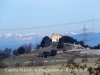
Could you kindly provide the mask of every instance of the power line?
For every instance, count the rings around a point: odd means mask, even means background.
[[[82,33],[81,31],[83,30],[87,30],[84,26],[84,29],[81,30],[75,30],[75,31],[61,31],[59,32],[58,31],[56,33],[63,34],[63,33],[67,35],[68,33],[71,33],[71,32],[76,32],[76,33],[81,34]],[[50,36],[51,35],[51,33],[44,33],[43,35],[45,36],[46,35]],[[92,29],[88,29],[87,34],[88,32],[92,32],[93,30]],[[100,30],[100,29],[94,29],[94,31],[97,31]],[[1,36],[0,39],[5,40],[6,38],[2,38]],[[11,39],[10,37],[6,39],[9,39],[9,42]],[[36,41],[38,41],[37,39]],[[35,36],[35,35],[32,35]],[[37,34],[38,35],[38,33]],[[23,34],[22,34],[23,35]],[[14,38],[14,37],[13,38]],[[38,38],[37,38],[38,39]]]
[[[100,18],[98,18],[96,19],[86,20],[82,21],[74,22],[62,24],[51,25],[45,26],[33,27],[25,28],[21,28],[9,29],[1,29],[0,31],[4,31],[17,30],[22,30],[31,29],[44,28],[50,27],[63,26],[75,24],[83,23],[95,21],[99,21],[100,19]]]

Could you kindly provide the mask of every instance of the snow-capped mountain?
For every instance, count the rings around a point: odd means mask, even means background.
[[[7,34],[0,34],[0,39],[7,39],[12,40],[10,39],[21,40],[31,40],[36,37],[42,37],[47,36],[51,37],[51,34],[50,33],[46,34],[48,33],[28,33],[24,34],[14,33],[13,34],[9,33]],[[65,35],[76,35],[80,33],[70,32],[66,32],[64,33],[60,33],[58,34]]]
[[[33,47],[34,48],[38,43],[39,45],[41,41],[44,36],[48,36],[51,37],[51,35],[50,34],[42,33],[28,33],[24,34],[14,33],[13,34],[9,33],[7,34],[0,34],[0,39],[1,45],[0,43],[0,48],[4,49],[5,48],[17,48],[22,45],[25,44],[27,44],[32,43]]]
[[[20,34],[16,33],[12,34],[11,33],[9,34],[0,34],[0,38],[3,39],[10,39],[23,40],[30,40],[34,38],[35,37],[39,37],[37,36],[42,37],[47,34],[39,33],[35,34],[37,33],[32,33]]]

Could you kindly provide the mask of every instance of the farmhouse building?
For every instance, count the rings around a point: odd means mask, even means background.
[[[59,42],[59,39],[63,36],[59,34],[55,34],[53,30],[52,34],[51,38],[52,36],[52,42]]]

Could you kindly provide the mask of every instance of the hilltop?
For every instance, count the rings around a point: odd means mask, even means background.
[[[59,63],[57,64],[61,63],[65,63],[74,55],[66,55],[66,53],[65,53],[60,52],[59,54],[59,51],[63,51],[65,49],[69,50],[72,49],[73,46],[75,48],[73,44],[69,44],[69,47],[68,44],[65,43],[64,46],[64,48],[60,49],[56,48],[57,44],[58,43],[52,43],[50,46],[38,49],[31,52],[29,53],[31,54],[22,54],[18,56],[15,56],[15,58],[13,57],[7,58],[2,61],[3,62],[9,66],[14,66],[19,63],[21,64],[19,65],[25,66],[33,64],[31,63],[35,63],[36,64],[34,65],[38,65],[38,64],[34,62],[41,61],[39,60],[43,61],[44,60],[39,57],[38,56],[39,53],[42,52],[46,51],[57,50],[57,55],[52,57],[53,56],[50,56],[46,58],[45,57],[45,61],[46,65],[53,65]]]

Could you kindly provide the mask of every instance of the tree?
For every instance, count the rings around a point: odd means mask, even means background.
[[[30,42],[28,45],[28,53],[30,53],[32,49],[32,44]]]
[[[37,44],[36,49],[40,49],[40,45],[38,45]]]
[[[1,52],[0,53],[0,61],[4,59],[5,58],[5,54]]]
[[[25,51],[25,53],[28,53],[28,46],[29,45],[25,44],[21,46],[24,47]]]
[[[69,43],[74,44],[74,43],[78,44],[78,41],[77,40],[72,38],[73,37],[68,36],[64,36],[59,39],[59,43]]]
[[[13,55],[16,55],[14,56],[18,55],[18,51],[16,49],[14,50],[13,51]]]
[[[23,46],[25,49],[25,53],[30,53],[32,49],[32,44],[30,43],[28,44],[24,44]]]
[[[84,46],[84,42],[82,41],[80,41],[80,45],[83,46]]]
[[[44,51],[42,54],[42,58],[46,58],[46,57],[50,56],[50,52]]]
[[[89,45],[85,45],[82,47],[87,48],[89,47]]]
[[[12,56],[12,49],[10,48],[6,48],[3,50],[0,49],[0,60],[3,60],[4,59]]]
[[[25,48],[22,46],[18,48],[18,53],[20,54],[24,54],[25,52]]]
[[[63,43],[58,43],[57,48],[60,49],[64,47]]]
[[[12,53],[12,49],[10,48],[5,48],[4,52],[5,56],[5,58],[11,57]]]
[[[90,48],[92,49],[100,49],[100,44],[97,45],[93,47]]]
[[[47,36],[46,36],[42,39],[41,43],[41,47],[46,47],[50,45],[51,41],[51,39]]]
[[[51,50],[51,52],[50,56],[55,56],[57,53],[57,51],[55,50]]]
[[[98,44],[97,47],[97,49],[100,49],[100,44]]]

